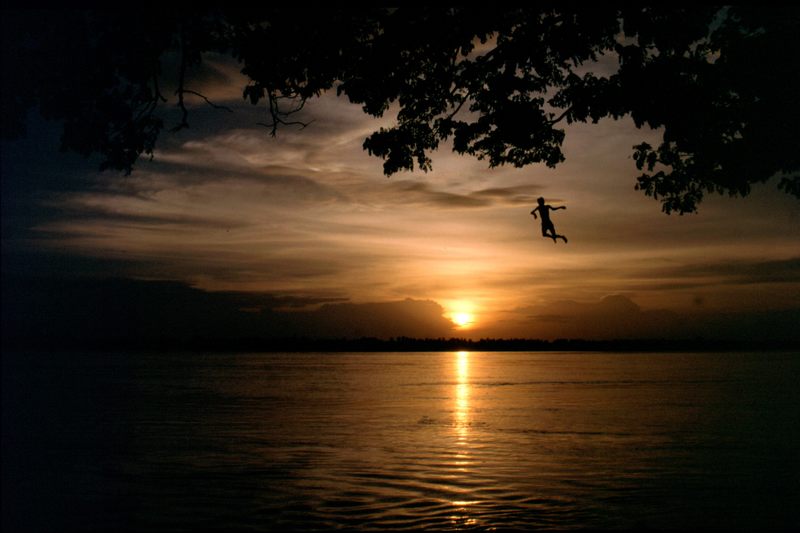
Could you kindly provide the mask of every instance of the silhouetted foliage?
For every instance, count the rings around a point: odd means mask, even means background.
[[[786,6],[590,7],[570,6],[493,10],[482,7],[444,8],[440,7],[329,9],[258,8],[234,10],[208,8],[111,11],[3,12],[3,132],[6,137],[22,133],[28,108],[37,104],[44,117],[64,121],[63,148],[86,154],[101,153],[106,167],[130,172],[140,154],[151,155],[165,122],[156,109],[176,105],[181,113],[174,130],[189,126],[185,94],[199,94],[190,88],[190,72],[209,52],[234,56],[249,80],[242,97],[266,109],[268,130],[274,135],[279,125],[300,124],[291,117],[308,99],[334,88],[370,115],[381,116],[396,103],[396,125],[372,133],[363,144],[368,153],[384,158],[384,173],[431,168],[430,151],[449,138],[456,152],[487,160],[490,166],[542,163],[552,167],[563,161],[564,124],[630,116],[638,127],[663,128],[660,146],[636,145],[632,156],[641,172],[636,188],[661,201],[665,212],[693,212],[706,192],[747,195],[752,184],[780,176],[779,188],[800,198],[800,114],[796,100],[800,77],[800,8]],[[165,78],[173,81],[172,93],[163,90]]]

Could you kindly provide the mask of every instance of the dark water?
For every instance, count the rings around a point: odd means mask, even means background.
[[[800,524],[800,353],[695,354],[505,353],[448,353],[266,354],[190,355],[158,354],[16,354],[3,356],[2,501],[4,530],[37,530],[378,529],[639,528],[789,529]]]

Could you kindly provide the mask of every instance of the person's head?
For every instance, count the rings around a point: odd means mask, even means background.
[[[538,204],[540,205],[544,205],[544,199],[543,197],[539,197],[537,200]]]

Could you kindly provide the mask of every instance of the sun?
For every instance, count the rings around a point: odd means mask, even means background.
[[[474,322],[474,317],[471,313],[465,312],[457,312],[452,314],[451,318],[458,328],[464,328],[470,325]]]
[[[448,300],[443,305],[446,310],[445,316],[452,322],[456,329],[461,330],[465,330],[474,327],[479,317],[476,313],[476,306],[474,302],[466,299]]]

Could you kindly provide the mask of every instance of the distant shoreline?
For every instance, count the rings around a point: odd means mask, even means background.
[[[208,352],[428,352],[467,351],[554,351],[641,352],[721,352],[800,350],[800,342],[783,340],[769,341],[757,340],[751,341],[708,339],[624,339],[602,340],[580,339],[557,339],[553,340],[514,338],[510,339],[420,338],[401,337],[385,339],[371,337],[330,339],[320,338],[284,338],[280,339],[262,338],[240,339],[209,338],[173,339],[98,339],[91,341],[83,339],[62,339],[58,341],[35,339],[11,339],[3,338],[2,347],[4,351],[179,351],[199,353]]]

